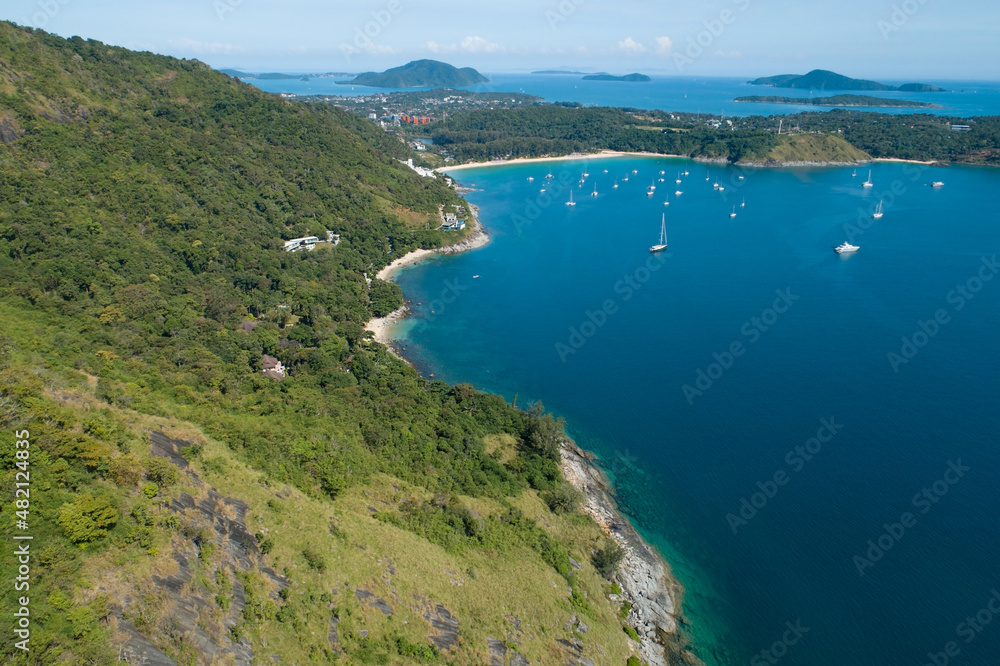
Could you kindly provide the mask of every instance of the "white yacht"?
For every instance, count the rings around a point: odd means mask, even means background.
[[[638,172],[638,170],[637,169],[633,169],[632,172],[632,174],[637,174]]]
[[[734,204],[732,213],[730,214],[730,218],[734,218],[738,215],[737,214],[735,210],[735,206]]]
[[[552,179],[553,177],[553,173],[552,175],[551,170],[546,176],[547,179]]]
[[[687,176],[689,175],[689,171],[685,171],[681,173],[683,176]]]
[[[720,190],[720,186],[717,179],[717,181],[713,184],[713,189],[717,191]]]
[[[940,188],[944,186],[946,184],[942,181],[936,181],[932,183],[932,187],[935,188]]]
[[[572,192],[573,191],[570,191],[569,198],[565,205],[568,206],[574,206],[577,204],[573,201]]]
[[[846,254],[855,252],[860,249],[859,246],[852,245],[848,242],[844,242],[844,243],[836,247],[835,251],[840,254]]]
[[[528,182],[532,182],[534,181],[534,177],[529,176],[527,179]]]
[[[608,173],[608,169],[605,169],[604,168],[603,173],[607,174]]]
[[[883,209],[883,202],[880,200],[879,204],[876,210],[873,214],[873,219],[877,220],[882,218],[884,214]]]
[[[618,179],[616,178],[615,182],[612,187],[612,189],[618,189],[619,185],[618,183]]]
[[[676,181],[675,179],[675,183],[679,184],[682,182],[680,177],[681,175],[679,171],[678,174]]]
[[[746,205],[745,200],[745,196],[740,206],[741,208],[745,208]]]
[[[868,180],[863,183],[863,188],[872,188],[873,186],[872,177],[872,173],[870,169]]]
[[[663,214],[659,243],[650,247],[650,253],[656,253],[666,249],[668,247],[667,242],[667,236],[665,228],[665,214]]]
[[[623,179],[623,182],[627,182],[629,180],[629,176],[627,173]]]
[[[678,196],[682,195],[684,191],[678,190],[676,192],[675,190],[675,195]]]
[[[592,197],[597,197],[598,195],[597,186],[595,182],[594,190],[591,194]]]

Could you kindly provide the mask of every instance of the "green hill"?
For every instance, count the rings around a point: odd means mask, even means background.
[[[942,89],[924,84],[909,84],[899,87],[884,84],[869,80],[855,79],[825,70],[814,70],[804,75],[790,74],[759,78],[749,82],[752,85],[758,85],[782,88],[795,88],[825,90],[839,90],[898,91],[919,92],[941,91]]]
[[[487,78],[474,69],[468,67],[459,69],[447,63],[426,59],[411,62],[405,65],[387,70],[381,73],[369,72],[360,74],[352,81],[339,81],[338,83],[344,84],[391,88],[424,87],[459,87],[488,82]]]
[[[530,661],[582,659],[622,665],[632,651],[609,583],[590,562],[607,541],[595,524],[576,511],[577,499],[558,471],[561,424],[537,407],[528,413],[470,387],[426,380],[369,338],[363,323],[402,304],[400,289],[373,277],[389,260],[417,247],[435,247],[457,236],[435,231],[439,206],[461,202],[439,179],[422,179],[398,161],[410,156],[404,144],[371,124],[325,105],[290,103],[193,62],[0,24],[0,481],[12,489],[24,458],[16,454],[14,431],[30,431],[30,526],[35,539],[31,575],[31,653],[22,653],[9,639],[0,648],[0,662],[16,666],[64,663],[107,664],[144,654],[154,663],[287,663],[487,663],[494,638],[509,639]],[[282,251],[283,239],[340,233],[341,244],[293,254]],[[263,355],[278,357],[288,371],[280,382],[262,374]],[[8,495],[0,537],[13,544],[15,504]],[[14,581],[17,562],[4,555],[0,576]],[[14,609],[12,585],[3,595],[6,610]],[[590,626],[584,636],[570,618]]]
[[[599,74],[589,75],[582,77],[582,80],[607,81],[628,82],[648,82],[652,79],[644,74],[634,73],[622,76],[616,76],[605,73],[601,73]]]

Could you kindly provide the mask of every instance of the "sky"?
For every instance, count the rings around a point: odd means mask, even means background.
[[[507,0],[486,3],[452,0],[130,0],[5,0],[0,12],[2,18],[65,36],[79,35],[130,48],[201,60],[216,68],[232,67],[251,71],[316,72],[379,71],[420,58],[431,58],[495,73],[566,67],[588,71],[639,72],[655,75],[751,77],[829,69],[854,77],[893,80],[1000,80],[1000,2],[993,0],[742,0],[640,2],[636,0]]]

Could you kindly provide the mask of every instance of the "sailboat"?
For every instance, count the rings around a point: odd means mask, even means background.
[[[591,194],[592,197],[597,197],[598,195],[597,186],[595,182],[594,190]]]
[[[720,186],[717,179],[716,181],[713,185],[713,189],[715,190],[719,190],[720,188]]]
[[[528,182],[532,182],[534,181],[534,177],[529,176],[527,179]]]
[[[856,168],[852,174],[852,177],[856,177],[857,175],[857,170]]]
[[[655,183],[655,179],[647,189],[647,196],[652,196],[654,193],[656,188]]]
[[[667,242],[667,236],[665,228],[665,214],[664,212],[661,224],[661,230],[659,243],[650,247],[650,253],[656,253],[666,249],[668,247]]]
[[[863,188],[872,188],[873,186],[872,177],[872,173],[870,169],[868,180],[864,183],[863,184]]]
[[[734,218],[738,215],[737,214],[735,210],[735,206],[734,204],[732,213],[730,214],[730,218]]]
[[[883,211],[883,202],[880,200],[879,204],[876,210],[873,214],[873,219],[877,220],[882,218],[884,214]]]
[[[710,181],[710,172],[707,172],[706,178],[706,182]]]
[[[629,180],[629,176],[626,172],[626,174],[623,179],[623,182],[627,182]]]
[[[549,172],[546,176],[547,179],[552,179],[553,177],[553,175],[551,171],[549,171]]]
[[[615,182],[612,187],[612,189],[618,189],[619,185],[618,183],[618,179],[616,178]]]
[[[569,198],[565,205],[570,206],[575,206],[576,204],[573,200],[572,195],[572,191],[570,191]]]
[[[746,203],[745,202],[745,196],[740,206],[741,208],[745,208]]]
[[[683,181],[681,181],[680,172],[678,172],[678,175],[676,180],[675,183],[679,184]]]

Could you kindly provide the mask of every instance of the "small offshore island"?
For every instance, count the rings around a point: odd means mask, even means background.
[[[638,73],[633,73],[621,76],[617,76],[606,73],[599,73],[597,74],[583,76],[581,80],[592,81],[632,82],[648,82],[652,80],[649,76]]]
[[[449,64],[434,60],[424,59],[409,62],[405,65],[389,69],[381,73],[366,72],[349,81],[336,81],[342,85],[356,85],[387,88],[433,87],[458,87],[490,82],[487,78],[471,67],[457,68]]]

